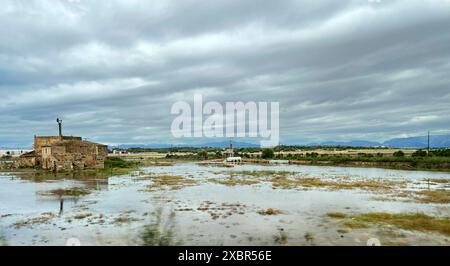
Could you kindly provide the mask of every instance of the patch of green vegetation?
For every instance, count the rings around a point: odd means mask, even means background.
[[[405,155],[405,153],[404,152],[400,150],[401,151],[397,151],[393,153],[393,156],[396,157],[404,157]]]
[[[127,213],[123,213],[125,214],[122,214],[118,217],[114,219],[113,223],[116,224],[121,224],[133,222],[139,221],[140,220],[132,217]]]
[[[144,161],[140,161],[142,166],[156,167],[157,166],[163,167],[168,166],[172,166],[175,164],[172,162],[156,160],[142,160]]]
[[[17,229],[27,226],[38,224],[44,224],[49,222],[49,221],[55,217],[56,216],[52,213],[45,213],[40,216],[32,218],[27,219],[25,220],[19,221],[13,224],[13,226]]]
[[[338,181],[324,180],[317,178],[287,178],[283,176],[277,176],[271,180],[273,188],[281,188],[286,189],[298,187],[313,187],[333,189],[338,190],[342,189],[349,190],[353,189],[376,190],[387,190],[391,189],[395,187],[404,185],[406,183],[403,181],[373,180],[364,180],[352,181],[340,180]]]
[[[422,213],[405,213],[393,214],[377,212],[375,213],[370,213],[347,216],[350,219],[344,220],[343,225],[344,225],[350,228],[367,228],[371,225],[387,225],[394,226],[401,229],[412,231],[428,231],[437,232],[450,237],[450,220],[448,217],[442,218],[433,217]]]
[[[151,176],[150,179],[153,183],[148,187],[147,191],[153,191],[159,189],[168,189],[175,190],[183,188],[183,187],[195,185],[198,182],[195,180],[186,178],[182,176],[170,175],[162,175],[158,176]]]
[[[271,208],[269,208],[265,210],[261,210],[257,212],[259,214],[265,216],[278,215],[284,213],[280,210]]]
[[[450,203],[450,190],[440,189],[436,190],[432,190],[418,191],[413,193],[418,196],[413,198],[418,202],[425,203],[431,203],[446,204]]]
[[[307,242],[312,242],[314,240],[314,236],[310,233],[309,232],[305,233],[304,237]]]
[[[422,213],[403,213],[399,214],[379,213],[369,213],[355,216],[354,218],[358,221],[369,223],[378,223],[388,225],[392,225],[405,230],[416,231],[433,231],[438,232],[445,235],[450,236],[450,218],[438,218],[432,217]]]
[[[327,216],[331,218],[342,219],[346,218],[347,216],[348,215],[343,213],[337,212],[330,212],[332,213],[327,213]]]
[[[435,183],[442,184],[450,184],[450,179],[428,179],[424,181]]]
[[[274,150],[272,149],[264,149],[262,152],[261,158],[264,159],[270,159],[274,158],[275,154],[274,155]]]
[[[244,185],[253,185],[259,183],[259,181],[257,180],[242,179],[234,178],[224,178],[220,179],[211,179],[211,182],[223,185],[231,186]]]
[[[131,171],[138,169],[143,164],[139,161],[131,161],[125,160],[121,158],[115,157],[109,157],[104,161],[105,168],[101,169],[101,173],[111,176],[114,175],[118,175],[127,174]]]
[[[79,188],[75,187],[77,188],[63,189],[58,189],[47,191],[41,192],[37,192],[41,195],[48,196],[53,196],[64,197],[62,196],[71,197],[78,197],[87,195],[91,193],[90,191],[84,188]]]
[[[333,155],[321,154],[321,155],[314,153],[304,155],[288,155],[284,157],[284,159],[291,160],[298,160],[298,162],[308,162],[313,165],[334,165],[347,166],[370,167],[377,167],[398,169],[419,170],[444,171],[450,171],[450,156],[442,156],[443,153],[432,153],[428,156],[420,156],[416,154],[415,156],[401,156],[401,152],[391,156],[376,156],[372,154],[360,154],[356,156],[344,155]],[[423,152],[418,154],[423,155]]]
[[[230,171],[229,173],[231,174],[247,176],[256,177],[262,177],[279,176],[285,176],[294,175],[295,173],[296,172],[285,171],[265,170],[262,170],[258,171]]]
[[[359,221],[351,220],[349,221],[347,221],[343,223],[343,225],[352,229],[357,229],[368,228],[369,226],[365,223]]]
[[[345,234],[349,232],[348,230],[344,229],[338,229],[337,232],[341,234]]]
[[[140,238],[142,245],[147,246],[166,246],[181,245],[181,242],[175,240],[175,231],[174,220],[175,214],[173,211],[169,216],[167,222],[163,223],[162,218],[162,211],[160,208],[155,215],[156,221],[146,226],[141,234]]]
[[[73,218],[79,220],[84,219],[88,217],[90,217],[93,215],[90,213],[77,213],[79,214],[75,214]]]
[[[106,168],[133,168],[139,165],[139,162],[129,161],[125,160],[121,158],[115,157],[108,157],[105,161],[104,163]]]

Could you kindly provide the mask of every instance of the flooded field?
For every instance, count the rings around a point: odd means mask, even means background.
[[[107,178],[87,177],[76,179],[60,176],[45,178],[22,177],[11,173],[0,173],[0,245],[65,245],[69,239],[79,240],[82,245],[365,245],[369,239],[376,238],[384,245],[450,245],[450,173],[420,172],[379,169],[334,167],[241,165],[231,168],[191,163],[179,163],[174,165],[146,167],[132,174]]]

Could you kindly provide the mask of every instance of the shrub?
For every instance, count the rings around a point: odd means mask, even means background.
[[[264,149],[262,152],[261,158],[266,159],[270,159],[274,158],[274,151],[271,149]]]
[[[404,157],[405,156],[404,152],[400,150],[401,151],[397,151],[393,153],[393,156],[396,157]]]
[[[411,155],[414,157],[425,157],[427,156],[427,152],[422,150],[418,150]]]

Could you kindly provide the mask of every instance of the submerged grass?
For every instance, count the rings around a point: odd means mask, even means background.
[[[327,216],[331,218],[342,219],[346,218],[347,216],[346,214],[338,212],[330,212],[332,213],[327,213]]]
[[[265,216],[278,215],[284,213],[280,210],[271,208],[267,208],[269,209],[263,210],[258,211],[258,214]]]
[[[23,227],[28,226],[39,224],[43,224],[47,223],[56,216],[52,213],[45,213],[40,216],[16,222],[12,225],[17,229],[19,229]]]
[[[155,215],[156,220],[152,223],[145,226],[140,236],[140,243],[144,246],[170,246],[179,245],[183,244],[179,241],[176,241],[175,236],[175,213],[171,212],[166,221],[163,221],[162,213],[162,209],[158,209]]]
[[[402,229],[410,231],[428,231],[437,232],[450,237],[450,221],[449,217],[441,218],[429,216],[423,213],[404,213],[394,214],[378,212],[370,213],[354,215],[350,216],[346,215],[332,215],[328,214],[329,217],[336,218],[345,219],[343,223],[346,226],[350,228],[366,228],[372,225],[390,225]]]
[[[424,231],[433,231],[438,232],[445,235],[450,236],[450,218],[438,218],[432,217],[422,213],[406,213],[400,214],[378,213],[369,213],[367,214],[362,214],[355,217],[355,219],[362,222],[377,223],[393,225],[400,228],[407,230]]]
[[[211,182],[218,184],[230,186],[245,185],[252,185],[257,184],[261,181],[257,180],[244,179],[232,178],[228,178],[224,179],[211,179]]]
[[[295,172],[285,171],[266,170],[262,170],[258,171],[239,171],[234,173],[239,174],[241,174],[239,175],[258,177],[271,176],[277,175],[278,176],[287,176],[295,174]]]
[[[414,200],[418,202],[425,203],[431,203],[446,204],[450,203],[450,190],[440,189],[436,190],[431,190],[421,191],[415,192],[415,195]]]
[[[283,176],[288,176],[296,174],[295,172],[286,171],[266,170],[256,170],[248,171],[250,170],[247,170],[243,171],[227,171],[215,172],[215,174],[225,174],[233,176],[234,175],[252,177],[264,177]]]
[[[152,183],[147,189],[149,191],[153,191],[159,189],[168,189],[175,190],[183,188],[183,187],[195,185],[198,182],[195,180],[186,178],[182,176],[170,175],[161,175],[159,176],[151,176],[150,181],[151,179]]]
[[[63,189],[58,189],[47,191],[40,192],[38,193],[39,195],[48,196],[53,196],[64,197],[62,196],[71,197],[76,197],[83,196],[87,195],[91,193],[90,191],[84,188],[79,188],[75,187],[77,188]]]
[[[362,180],[352,181],[340,180],[338,181],[324,180],[317,178],[288,178],[284,176],[277,176],[271,179],[272,185],[275,188],[281,188],[286,189],[298,187],[314,187],[334,189],[338,190],[343,189],[349,190],[353,189],[376,190],[388,190],[405,184],[405,181],[392,181],[370,180]]]
[[[450,179],[427,179],[424,181],[428,181],[433,183],[444,184],[450,184]]]

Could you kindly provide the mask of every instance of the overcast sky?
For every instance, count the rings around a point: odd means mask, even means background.
[[[205,100],[226,101],[280,101],[280,134],[282,143],[304,143],[332,140],[354,140],[359,139],[381,141],[396,137],[423,135],[429,130],[436,134],[450,131],[450,0],[358,0],[254,1],[234,0],[212,1],[167,0],[163,1],[90,1],[82,0],[60,1],[0,0],[0,146],[30,146],[34,135],[53,135],[57,133],[56,117],[63,118],[65,135],[78,135],[107,144],[124,143],[167,143],[172,144],[203,141],[192,139],[175,139],[171,137],[170,126],[174,117],[170,112],[172,104],[179,100],[193,101],[193,93],[202,93]]]

